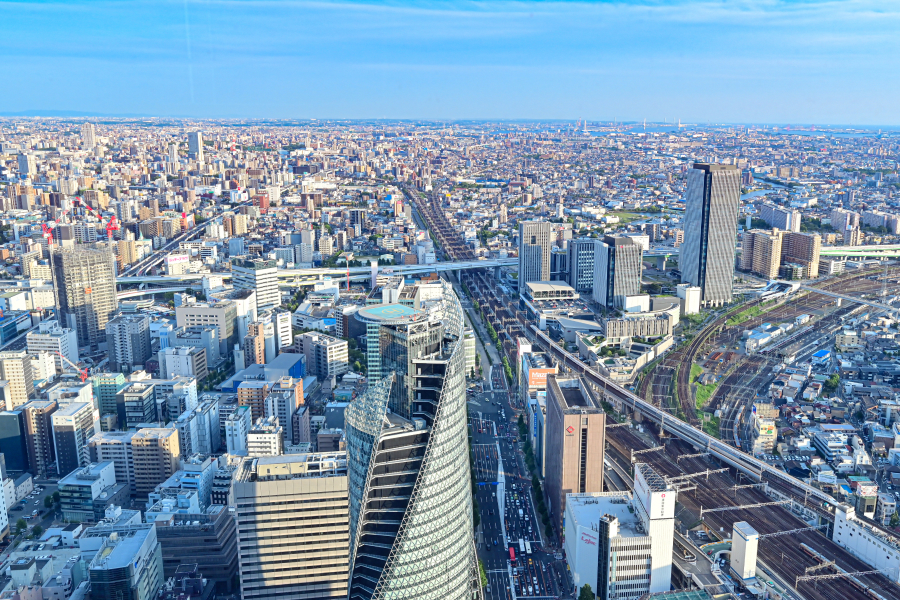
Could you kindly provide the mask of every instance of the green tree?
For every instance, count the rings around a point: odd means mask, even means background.
[[[890,526],[893,527],[897,527],[900,523],[900,513],[895,512],[891,517],[890,522]]]
[[[32,529],[32,533],[34,538],[40,538],[40,537],[44,531],[43,527],[39,525],[35,525]]]
[[[54,504],[52,496],[46,496],[44,499],[44,504],[45,508],[51,508]]]
[[[595,596],[590,585],[586,583],[581,589],[577,600],[594,600]]]
[[[59,502],[60,504],[60,495],[58,491],[54,491],[52,497],[53,495],[53,501],[58,504]]]
[[[838,387],[840,382],[840,376],[836,373],[829,377],[823,385],[823,392],[829,395],[834,394]]]
[[[17,533],[21,533],[27,529],[27,523],[25,519],[23,518],[19,518],[16,523],[16,527]]]
[[[488,585],[488,579],[484,565],[483,561],[479,558],[479,570],[480,574],[481,586],[483,588]]]

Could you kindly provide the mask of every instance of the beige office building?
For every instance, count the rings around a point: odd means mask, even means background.
[[[0,352],[0,378],[9,382],[8,388],[9,393],[2,410],[11,410],[27,403],[30,396],[34,394],[34,386],[30,358],[25,350]]]
[[[547,380],[546,451],[546,468],[545,489],[550,517],[558,533],[562,535],[566,494],[603,492],[604,457],[605,451],[605,412],[583,378],[549,375]]]
[[[349,514],[346,452],[245,458],[235,472],[233,489],[236,508],[240,582],[243,600],[276,598],[287,600],[346,598],[348,594],[349,556]]]
[[[146,496],[155,489],[157,485],[163,482],[180,469],[180,450],[178,432],[175,428],[147,428],[138,430],[131,439],[134,470],[135,493],[140,497]]]

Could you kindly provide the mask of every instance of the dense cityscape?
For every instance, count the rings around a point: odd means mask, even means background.
[[[0,599],[205,600],[255,599],[666,600],[900,598],[900,133],[874,128],[595,121],[200,120],[196,118],[0,118]]]

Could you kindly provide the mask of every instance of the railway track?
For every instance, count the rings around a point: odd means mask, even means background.
[[[812,292],[808,292],[797,298],[732,326],[727,325],[728,319],[752,305],[745,304],[730,310],[705,327],[687,346],[669,354],[642,378],[635,393],[660,409],[672,411],[690,424],[696,427],[700,425],[691,384],[691,367],[706,350],[721,347],[728,348],[738,340],[745,330],[754,328],[765,322],[779,322],[794,319],[803,314],[815,313],[835,304],[833,298]],[[850,293],[865,295],[881,291],[881,282],[864,279],[871,275],[871,271],[862,271],[846,277],[821,282],[819,286],[823,291]],[[711,400],[707,408],[712,412],[721,406],[722,394],[718,392]],[[747,374],[747,369],[738,365],[735,378],[731,380],[732,387]],[[767,382],[755,376],[753,380],[762,385]],[[820,323],[816,330],[823,328]]]
[[[857,559],[822,534],[811,530],[794,534],[762,538],[759,544],[759,557],[780,579],[793,586],[796,577],[804,574],[806,568],[817,565],[818,561],[801,550],[799,543],[803,542],[847,571],[854,572],[871,570],[870,566]],[[696,488],[679,493],[677,515],[687,525],[699,521],[700,509],[741,506],[771,502],[772,498],[757,487],[739,488],[734,487],[745,484],[747,480],[735,480],[732,471],[691,478]],[[767,506],[721,512],[705,512],[703,521],[706,528],[715,535],[728,539],[734,522],[747,521],[762,535],[799,529],[810,526],[789,509],[781,506]],[[705,458],[697,457],[676,461],[676,456],[694,452],[689,446],[678,440],[668,440],[666,451],[649,453],[642,456],[642,460],[650,464],[665,478],[700,472],[720,467]],[[845,579],[832,579],[817,585],[811,582],[801,582],[797,591],[808,600],[844,600],[862,597],[861,592]],[[630,457],[630,451],[651,447],[643,439],[627,428],[614,428],[606,433],[612,451],[622,457],[626,465]],[[881,575],[859,576],[861,581],[888,600],[900,600],[900,586]],[[808,509],[828,514],[813,501],[798,497],[797,504],[806,504]],[[767,482],[780,492],[796,496],[773,479]]]

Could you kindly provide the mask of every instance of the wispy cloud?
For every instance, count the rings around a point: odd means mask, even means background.
[[[56,101],[73,110],[178,114],[188,105],[229,114],[288,116],[299,110],[309,117],[338,109],[350,116],[426,116],[439,105],[443,116],[473,117],[506,114],[511,117],[612,116],[650,116],[675,112],[692,119],[738,120],[749,112],[773,121],[844,114],[843,122],[885,122],[899,119],[881,99],[896,93],[900,83],[896,56],[900,55],[900,3],[871,0],[821,1],[754,0],[534,1],[396,2],[272,0],[88,0],[68,2],[0,2],[0,58],[5,58],[7,80],[20,92],[0,97],[0,111],[46,106],[48,80],[77,85],[79,93]],[[710,114],[688,115],[700,107]]]

